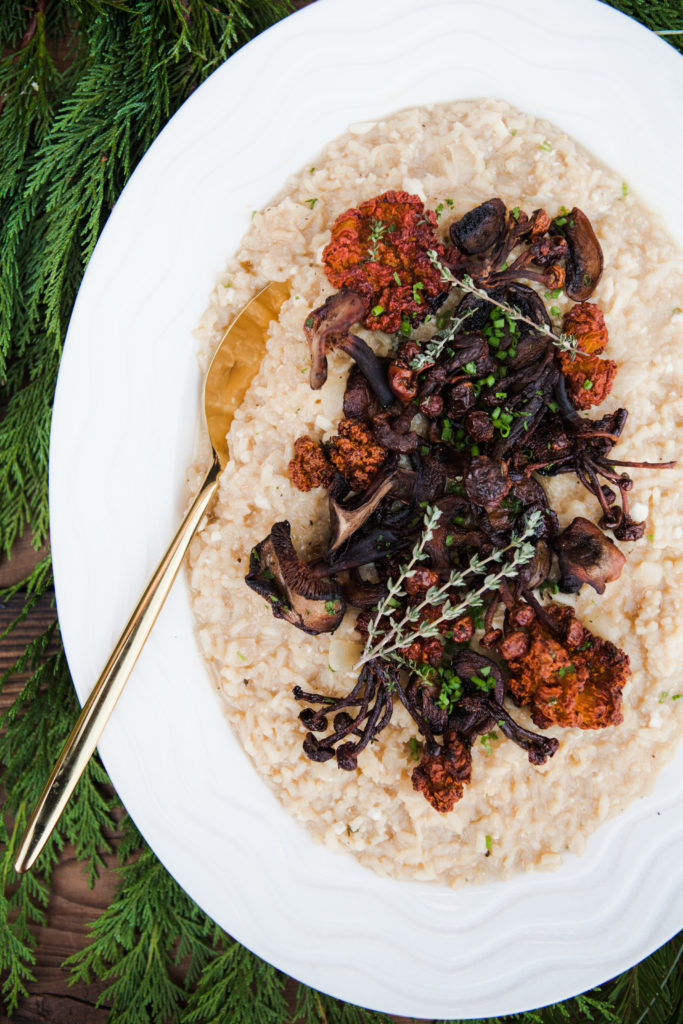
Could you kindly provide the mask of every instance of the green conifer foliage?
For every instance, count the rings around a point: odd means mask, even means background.
[[[105,220],[132,171],[159,131],[192,90],[238,47],[290,11],[286,0],[0,0],[0,489],[0,550],[10,554],[17,538],[29,527],[37,549],[48,535],[47,458],[52,400],[67,322],[84,269]],[[92,884],[111,849],[111,835],[119,830],[120,882],[115,900],[92,926],[88,944],[65,965],[74,980],[99,980],[112,1024],[281,1024],[294,1019],[310,1024],[380,1024],[388,1019],[300,986],[293,1006],[285,997],[285,977],[231,940],[182,891],[151,852],[120,808],[99,760],[94,757],[34,871],[18,877],[11,868],[19,836],[78,710],[56,623],[32,643],[0,681],[0,690],[14,672],[31,672],[30,679],[0,722],[0,786],[5,794],[0,816],[0,1002],[11,1015],[32,985],[37,930],[45,924],[52,870],[66,841],[72,843]],[[683,947],[679,936],[629,972],[596,990],[555,1006],[505,1019],[526,1024],[680,1024],[683,1019]],[[613,0],[612,5],[661,33],[670,44],[683,52],[683,0]],[[21,584],[0,594],[0,601],[21,588],[26,602],[15,626],[52,587],[49,555]]]

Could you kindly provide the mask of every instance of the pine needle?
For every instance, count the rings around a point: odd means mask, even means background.
[[[38,548],[47,536],[47,457],[52,400],[66,327],[83,272],[105,220],[133,170],[154,138],[191,91],[233,51],[289,11],[287,0],[63,0],[24,3],[0,0],[0,347],[0,550],[9,553],[27,528]],[[92,927],[89,944],[67,962],[74,980],[101,982],[100,1006],[112,1002],[109,1024],[287,1024],[283,976],[231,940],[178,888],[126,818],[119,847],[120,883],[114,902]],[[17,877],[12,866],[18,838],[78,710],[63,651],[50,652],[59,635],[55,623],[29,645],[0,684],[17,672],[32,675],[0,722],[0,782],[6,797],[0,816],[0,992],[7,1014],[13,1014],[34,980],[36,929],[45,926],[52,869],[65,842],[73,842],[91,884],[110,849],[117,808],[101,764],[94,758],[33,871]],[[615,1024],[679,1024],[683,1016],[683,978],[679,938],[604,988],[546,1009],[504,1018],[522,1024]],[[338,1001],[300,985],[295,1016],[303,1024],[380,1024],[389,1018]],[[683,53],[681,0],[613,0],[612,6],[634,16]],[[21,584],[0,593],[2,600],[23,589],[26,608],[4,634],[9,635],[51,585],[49,556]]]

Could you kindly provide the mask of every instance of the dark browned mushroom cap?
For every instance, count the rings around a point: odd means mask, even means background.
[[[542,299],[534,289],[517,281],[510,282],[489,288],[488,293],[494,301],[504,303],[519,311],[522,315],[540,325],[551,326],[551,321]],[[481,331],[486,325],[490,314],[494,308],[493,304],[481,296],[468,293],[462,299],[456,308],[456,314],[459,318],[469,313],[469,332]],[[521,321],[516,325],[521,338],[535,331],[532,327]],[[462,335],[460,341],[463,345],[470,335]]]
[[[401,552],[414,543],[410,533],[403,528],[399,529],[384,525],[374,526],[368,523],[365,528],[356,531],[347,543],[330,555],[318,560],[308,568],[317,577],[324,577],[353,568],[379,562]]]
[[[455,706],[454,711],[449,720],[449,727],[454,727],[471,742],[479,734],[498,728],[510,739],[527,752],[529,762],[536,765],[541,765],[557,751],[560,742],[555,738],[538,734],[524,728],[513,719],[494,695],[483,692],[476,692],[463,696]]]
[[[501,240],[506,228],[506,208],[504,202],[499,198],[493,198],[468,211],[464,216],[450,227],[450,238],[455,246],[467,255],[471,255],[483,253]]]
[[[340,588],[334,579],[316,577],[307,566],[300,561],[292,544],[289,521],[282,521],[274,524],[269,535],[252,550],[246,584],[270,604],[274,616],[285,620],[307,633],[315,635],[320,633],[334,631],[340,624],[345,612],[345,604]]]
[[[577,593],[584,583],[590,584],[600,595],[604,592],[606,583],[619,578],[626,559],[618,547],[593,523],[582,517],[576,517],[569,526],[556,539],[554,545],[558,555],[561,574],[560,589],[566,593]]]
[[[453,668],[462,681],[468,684],[468,691],[475,692],[492,693],[499,704],[503,702],[505,686],[501,669],[495,661],[475,651],[467,649],[457,653],[453,663]]]
[[[363,609],[373,609],[387,594],[387,584],[383,581],[375,582],[363,581],[357,569],[350,570],[349,581],[342,583],[342,589],[348,605]]]
[[[366,306],[360,295],[348,289],[342,289],[330,297],[307,317],[304,324],[304,331],[311,351],[312,361],[310,375],[310,384],[312,389],[317,390],[322,387],[327,377],[327,368],[326,353],[329,348],[333,348],[365,314]]]
[[[574,207],[566,217],[565,222],[559,227],[556,219],[554,226],[565,235],[568,246],[567,270],[565,284],[565,289],[568,296],[577,302],[587,299],[593,292],[602,274],[603,266],[603,252],[588,217],[578,208]]]
[[[310,314],[304,322],[304,330],[311,352],[310,386],[314,390],[321,389],[327,378],[327,352],[334,348],[340,348],[354,359],[383,407],[390,405],[395,398],[389,387],[385,368],[382,362],[362,339],[350,333],[350,328],[362,319],[366,312],[366,303],[362,297],[349,289],[344,288],[328,298],[325,303]]]
[[[507,464],[503,461],[496,461],[485,456],[479,456],[472,459],[463,477],[463,484],[468,497],[474,504],[487,509],[495,508],[509,492],[511,485]]]
[[[552,555],[550,548],[544,539],[539,539],[536,544],[532,560],[522,567],[518,578],[520,586],[525,589],[532,590],[539,587],[548,577],[551,569]]]
[[[366,378],[357,365],[353,365],[348,375],[343,402],[343,411],[344,417],[358,419],[366,423],[379,413],[380,409],[379,403]]]

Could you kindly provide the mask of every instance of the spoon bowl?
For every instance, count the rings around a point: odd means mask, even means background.
[[[20,842],[14,865],[16,872],[23,873],[33,865],[58,821],[97,744],[163,605],[191,541],[217,489],[220,473],[230,459],[227,435],[235,413],[260,366],[266,347],[268,326],[277,316],[291,289],[286,282],[271,282],[251,299],[226,329],[205,376],[203,396],[204,415],[212,449],[212,458],[207,474],[160,563],[140,599],[99,678],[85,703],[45,786]]]

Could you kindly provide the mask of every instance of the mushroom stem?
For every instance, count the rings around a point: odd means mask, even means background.
[[[349,333],[337,342],[337,347],[343,350],[354,360],[365,377],[383,408],[387,407],[393,403],[395,397],[389,386],[385,367],[367,343],[359,337]]]

